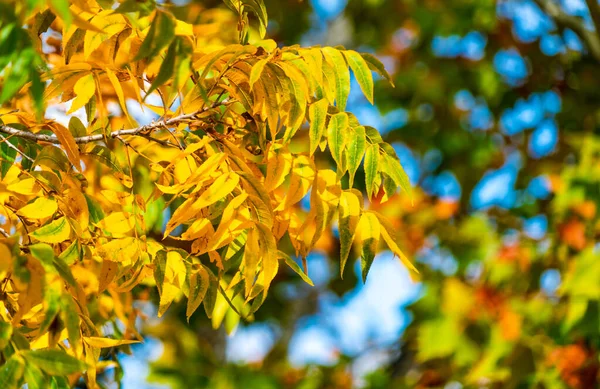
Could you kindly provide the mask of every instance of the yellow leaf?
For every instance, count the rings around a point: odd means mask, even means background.
[[[51,216],[55,213],[58,208],[57,203],[53,198],[48,198],[40,197],[33,202],[20,209],[17,213],[29,219],[41,219],[46,218]]]
[[[264,186],[267,191],[272,191],[281,185],[289,174],[292,164],[292,155],[286,147],[276,143],[269,148],[267,156],[267,172]]]
[[[71,163],[77,171],[81,169],[80,162],[80,156],[79,149],[71,132],[65,127],[58,123],[53,123],[51,126],[52,130],[65,150],[68,158]],[[93,76],[92,79],[93,82]]]
[[[32,341],[30,345],[32,349],[37,349],[48,348],[50,345],[50,333],[48,332],[38,338]],[[68,338],[68,333],[65,327],[59,334],[55,335],[56,342],[61,342]]]
[[[122,31],[127,25],[123,15],[118,14],[111,10],[104,10],[96,15],[90,23],[103,32],[86,31],[86,34],[84,40],[84,57],[87,59],[103,42],[108,41],[110,37]]]
[[[310,105],[309,110],[310,130],[309,128],[310,148],[310,155],[312,156],[316,150],[323,136],[326,127],[326,123],[327,109],[329,105],[328,101],[326,99],[322,99]]]
[[[12,269],[12,254],[10,250],[5,244],[1,243],[0,244],[0,258],[3,258],[3,261],[0,261],[0,277],[3,278],[5,277],[6,273],[10,269]]]
[[[179,253],[175,251],[170,251],[166,253],[166,262],[164,272],[164,277],[161,290],[160,291],[160,301],[158,313],[158,316],[161,317],[174,299],[180,292],[186,277],[186,270],[183,259]]]
[[[363,282],[365,282],[369,270],[373,262],[377,249],[382,230],[379,222],[377,218],[373,213],[365,212],[362,215],[358,224],[357,229],[362,246],[361,265]]]
[[[388,246],[393,253],[398,256],[404,265],[410,270],[416,273],[420,273],[416,268],[401,250],[398,244],[398,240],[396,231],[392,224],[382,215],[378,213],[373,211],[369,211],[369,213],[373,213],[378,219],[380,224],[383,228],[381,230],[381,235]]]
[[[176,20],[175,29],[175,34],[179,36],[194,36],[193,25],[190,24],[180,20]]]
[[[55,220],[50,223],[39,228],[31,233],[30,235],[40,241],[46,243],[59,243],[64,241],[68,239],[71,232],[71,228],[68,221],[64,216],[60,218]]]
[[[359,85],[365,96],[370,103],[373,104],[373,80],[372,75],[367,63],[360,54],[354,51],[350,50],[343,51],[343,53],[350,66]]]
[[[132,204],[134,196],[128,192],[119,192],[111,190],[102,190],[101,193],[105,198],[113,204],[118,205],[125,206],[129,206]]]
[[[214,229],[209,219],[201,218],[202,219],[195,220],[181,236],[182,240],[193,240],[201,237],[210,238],[214,233]]]
[[[278,261],[278,252],[277,243],[273,235],[271,230],[262,224],[258,223],[256,225],[256,230],[258,233],[258,239],[260,243],[260,254],[262,261],[261,272],[258,279],[258,283],[264,287],[264,293],[266,294],[272,281],[275,277],[278,271],[279,262]]]
[[[243,260],[243,264],[245,284],[245,294],[247,298],[249,296],[255,281],[256,273],[260,258],[260,248],[258,239],[259,237],[256,229],[251,228],[248,232]]]
[[[193,157],[189,156],[181,160],[176,163],[173,172],[176,182],[183,183],[187,181],[197,169],[197,165]]]
[[[120,104],[123,111],[126,115],[132,127],[134,124],[129,115],[122,86],[116,75],[110,69],[106,68],[105,70],[108,78],[112,85],[114,89]]]
[[[322,71],[323,55],[320,49],[316,48],[312,48],[307,50],[303,50],[303,57],[309,68],[309,69],[319,85],[323,85],[323,69]]]
[[[118,266],[117,262],[114,262],[108,259],[104,259],[102,262],[102,265],[99,277],[98,276],[99,288],[99,292],[102,293],[114,279],[118,271]]]
[[[191,219],[197,215],[200,210],[214,203],[223,198],[233,191],[237,186],[239,182],[239,176],[232,172],[220,176],[213,182],[211,186],[204,190],[200,196],[193,195],[176,209],[172,217],[167,224],[164,236],[166,236],[178,225]]]
[[[211,237],[207,246],[206,250],[216,250],[231,242],[245,229],[249,227],[253,224],[249,219],[249,214],[246,207],[241,207],[248,197],[248,195],[244,192],[229,203],[223,212],[222,218],[216,232]]]
[[[253,66],[250,75],[249,82],[251,90],[252,90],[254,83],[260,78],[264,68],[269,59],[267,58],[257,61]]]
[[[113,261],[125,264],[136,262],[140,254],[140,247],[137,239],[130,237],[119,239],[114,239],[107,243],[101,244],[98,247],[98,252],[101,257]]]
[[[109,215],[103,219],[98,223],[98,227],[112,234],[116,234],[120,235],[125,234],[132,230],[135,226],[135,219],[134,215],[128,212],[116,212]]]
[[[6,190],[20,194],[25,195],[35,195],[39,194],[41,190],[40,186],[34,178],[27,178],[25,179],[21,179],[8,185]]]
[[[65,214],[78,223],[80,228],[86,230],[89,224],[89,211],[87,202],[85,197],[76,184],[72,184],[68,190],[63,192],[61,204],[60,208]]]
[[[203,300],[205,296],[208,289],[210,280],[209,275],[206,269],[201,265],[197,272],[193,272],[190,276],[190,288],[187,306],[186,309],[186,314],[188,321],[191,316],[199,306]]]
[[[73,91],[76,97],[74,99],[68,112],[70,114],[84,106],[90,99],[94,95],[96,90],[96,86],[93,74],[90,73],[78,79],[74,86]]]
[[[334,71],[336,108],[341,111],[345,111],[346,104],[350,90],[350,76],[348,66],[344,57],[340,51],[331,47],[324,47],[322,50],[325,56],[326,61],[333,67]]]
[[[118,346],[126,344],[130,344],[139,343],[139,341],[135,340],[113,339],[109,338],[95,337],[94,336],[90,337],[85,337],[84,335],[83,339],[89,346],[99,348],[109,348]]]
[[[277,209],[278,211],[297,203],[305,196],[306,196],[315,178],[315,168],[314,161],[306,155],[299,155],[294,158],[289,187],[286,194],[285,201],[281,202]]]

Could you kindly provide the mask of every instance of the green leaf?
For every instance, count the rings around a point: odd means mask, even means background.
[[[70,293],[63,293],[61,296],[61,306],[60,317],[66,328],[70,345],[75,351],[76,355],[81,355],[83,348],[80,329],[80,321],[78,313],[78,308]]]
[[[16,389],[20,387],[20,382],[24,372],[25,366],[25,362],[21,356],[17,354],[13,354],[0,369],[0,388],[5,389]]]
[[[353,191],[344,191],[340,197],[339,208],[339,223],[340,243],[341,247],[340,252],[340,273],[342,277],[348,257],[350,253],[359,221],[362,208],[362,194],[360,197]]]
[[[153,1],[126,0],[125,0],[115,10],[116,13],[121,13],[140,12],[140,16],[146,16],[150,14],[156,7],[156,3]]]
[[[400,163],[396,158],[391,156],[387,154],[383,154],[381,162],[381,170],[390,176],[393,180],[397,186],[398,186],[408,194],[412,197],[412,191],[409,178]]]
[[[45,11],[40,13],[36,14],[34,23],[31,27],[31,31],[33,35],[37,37],[41,34],[47,31],[47,30],[55,19],[56,15],[52,11],[51,9],[46,9]]]
[[[264,4],[263,0],[242,0],[242,3],[253,11],[258,18],[259,22],[259,35],[262,40],[265,37],[268,20],[266,8]]]
[[[89,211],[90,217],[90,222],[95,224],[99,223],[103,218],[104,220],[104,213],[101,207],[96,200],[84,193]]]
[[[265,66],[269,60],[270,59],[266,58],[258,61],[253,65],[251,71],[249,79],[250,89],[252,90],[254,83],[259,80],[265,67]]]
[[[65,23],[68,28],[73,20],[73,17],[69,8],[71,3],[67,0],[51,0],[49,1],[51,9],[55,11],[61,18]]]
[[[346,161],[349,174],[349,186],[353,187],[354,178],[355,174],[359,167],[365,153],[366,147],[366,141],[365,128],[361,126],[353,128],[349,127],[347,133],[347,138],[346,142],[347,146]]]
[[[0,96],[0,104],[4,103],[14,96],[28,81],[30,76],[30,72],[34,65],[34,61],[37,56],[33,48],[27,47],[19,53],[17,57],[9,68],[5,68],[4,71],[3,87]]]
[[[154,259],[154,277],[158,291],[159,291],[159,295],[162,294],[162,290],[164,282],[167,263],[167,251],[162,250],[157,252]]]
[[[44,146],[35,159],[34,166],[41,165],[48,167],[51,169],[66,172],[70,171],[70,163],[66,156],[60,148],[53,146],[48,145]]]
[[[152,58],[157,56],[163,48],[170,44],[175,37],[175,22],[172,16],[161,10],[157,10],[149,30],[134,60],[135,62],[145,58]]]
[[[40,74],[38,70],[32,67],[30,70],[30,78],[31,82],[29,90],[31,96],[34,102],[34,106],[36,110],[36,115],[38,119],[42,119],[44,112],[44,104],[45,100],[44,97],[45,83],[41,79]]]
[[[44,295],[44,319],[40,325],[39,333],[45,333],[48,329],[54,320],[58,313],[60,309],[60,295],[58,291],[54,288],[46,288]]]
[[[70,285],[77,288],[77,283],[73,275],[69,266],[61,257],[57,257],[59,258],[55,258],[53,263],[55,268],[60,276]],[[74,245],[77,246],[75,241],[70,247]]]
[[[346,106],[347,101],[350,90],[350,75],[348,67],[343,55],[339,50],[329,47],[324,47],[322,50],[327,61],[333,66],[335,75],[335,81],[336,91],[335,95],[336,105],[339,111],[344,111]]]
[[[325,130],[327,111],[329,105],[327,99],[322,99],[314,103],[309,106],[309,112],[310,128],[309,132],[310,136],[310,155],[312,156],[316,150],[321,140]]]
[[[111,150],[106,147],[98,145],[95,145],[91,151],[83,153],[97,160],[101,163],[108,167],[115,172],[123,173],[123,171],[119,165],[117,158]]]
[[[376,254],[381,233],[381,227],[377,218],[374,214],[366,212],[362,214],[357,227],[359,232],[362,245],[361,264],[363,282],[366,282],[367,276]]]
[[[43,350],[27,351],[23,351],[22,353],[27,362],[33,364],[47,373],[51,375],[66,375],[80,372],[86,369],[86,364],[78,359],[70,355],[63,351],[54,349],[41,349]]]
[[[345,144],[344,133],[348,125],[348,117],[346,113],[341,112],[331,116],[327,129],[327,135],[329,148],[332,156],[339,169],[342,164],[342,155]]]
[[[28,364],[25,366],[24,375],[25,380],[28,389],[47,389],[50,385],[48,378],[39,368],[32,364]]]
[[[60,218],[55,220],[50,223],[39,228],[31,233],[30,235],[40,241],[46,243],[59,243],[64,241],[68,239],[70,235],[71,229],[70,225],[65,217]]]
[[[161,65],[158,73],[156,77],[153,81],[151,85],[144,98],[148,97],[153,91],[164,84],[170,79],[174,72],[175,66],[177,49],[179,44],[179,40],[177,39],[171,43],[168,49],[165,57]]]
[[[78,117],[74,116],[72,116],[69,121],[68,129],[74,138],[82,137],[87,135],[87,131],[86,128]]]
[[[45,268],[47,268],[51,266],[53,262],[54,258],[54,250],[50,245],[42,243],[32,245],[28,247],[32,255],[37,259],[41,261]]]
[[[5,177],[10,167],[14,164],[17,153],[15,149],[15,144],[19,141],[13,138],[9,139],[6,139],[2,136],[0,136],[0,175],[2,179]],[[9,147],[8,142],[14,146],[14,147]]]
[[[57,376],[53,376],[52,378],[51,376],[51,384],[50,388],[53,389],[70,389],[71,387],[66,377]]]
[[[368,101],[372,104],[374,103],[373,90],[374,87],[373,82],[373,78],[370,70],[367,63],[360,54],[352,50],[348,50],[343,52],[346,59],[351,68],[358,83]]]
[[[290,256],[285,253],[281,251],[278,251],[278,257],[279,259],[283,259],[286,264],[287,265],[297,274],[300,276],[303,281],[312,286],[314,286],[313,282],[309,277],[301,268]]]
[[[188,322],[193,313],[195,312],[202,302],[209,288],[210,281],[210,277],[206,269],[202,265],[198,270],[193,272],[190,276],[190,281],[189,279],[190,286],[189,295],[186,310],[186,315]]]
[[[364,165],[366,186],[367,192],[367,196],[371,199],[374,189],[375,179],[378,173],[379,169],[379,146],[375,145],[369,145],[366,150]]]
[[[8,344],[11,338],[13,332],[13,328],[11,324],[3,321],[0,321],[0,350],[4,349]]]
[[[70,38],[66,44],[63,51],[65,59],[65,64],[69,64],[71,57],[79,51],[83,47],[85,34],[86,31],[84,29],[78,28],[73,34]]]
[[[383,142],[383,140],[379,132],[374,128],[370,126],[365,126],[365,133],[368,141],[372,144],[378,144]]]
[[[94,121],[96,113],[96,96],[95,93],[85,105],[86,116],[88,121],[88,123],[92,123]]]
[[[373,55],[368,53],[361,53],[362,58],[366,61],[370,69],[375,71],[382,76],[393,86],[395,86],[391,77],[385,69],[384,65]]]
[[[60,254],[58,258],[62,261],[67,265],[71,265],[73,264],[80,259],[80,250],[79,245],[77,240],[73,241],[71,245]]]
[[[203,303],[204,308],[208,318],[212,318],[212,316],[217,298],[218,290],[218,280],[213,276],[211,275],[209,285],[204,298]]]

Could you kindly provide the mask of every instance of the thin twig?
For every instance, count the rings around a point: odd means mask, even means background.
[[[149,136],[150,133],[161,128],[170,127],[193,120],[196,116],[207,109],[204,109],[193,113],[178,116],[165,120],[150,123],[146,125],[131,129],[121,129],[107,134],[107,138],[116,138],[120,136],[140,136],[164,145],[164,142]],[[20,130],[6,125],[0,125],[0,133],[4,133],[37,142],[45,142],[55,144],[61,144],[56,135],[37,134],[27,131]],[[74,138],[76,144],[83,144],[105,140],[105,134],[95,134]]]
[[[2,228],[0,228],[0,234],[6,238],[10,237],[10,235]]]
[[[565,13],[562,9],[559,4],[552,0],[534,0],[540,8],[550,16],[557,24],[560,28],[568,28],[574,31],[585,43],[590,53],[596,60],[600,62],[600,36],[593,31],[586,28],[584,20],[575,16]],[[598,11],[599,23],[600,21],[600,7],[598,7]],[[589,7],[593,15],[596,11],[591,10],[596,7]],[[588,4],[597,0],[586,0]]]
[[[2,142],[7,144],[9,148],[13,149],[14,150],[23,157],[27,159],[31,162],[35,162],[33,159],[24,153],[11,143],[7,140],[11,137],[5,138],[1,136],[0,137],[2,140]]]

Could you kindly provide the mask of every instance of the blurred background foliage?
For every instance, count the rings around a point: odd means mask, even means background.
[[[597,209],[600,201],[600,141],[597,130],[600,113],[599,62],[584,34],[594,34],[594,24],[585,0],[266,0],[270,21],[268,35],[283,45],[340,45],[377,55],[394,76],[395,88],[383,81],[377,84],[375,107],[356,93],[347,106],[363,123],[378,128],[395,148],[415,188],[412,203],[403,192],[374,207],[393,219],[403,239],[405,252],[417,262],[422,277],[413,281],[401,264],[385,251],[376,258],[366,284],[361,284],[357,267],[347,266],[343,279],[339,275],[339,245],[334,230],[308,259],[308,271],[316,286],[310,287],[291,274],[278,274],[272,293],[252,323],[242,323],[228,336],[236,321],[225,318],[225,327],[215,331],[204,315],[196,314],[186,323],[184,301],[157,321],[154,291],[140,288],[134,305],[149,318],[139,323],[149,340],[118,357],[125,373],[104,375],[105,384],[120,382],[125,388],[469,388],[594,388],[599,386],[600,322],[599,318],[600,270]],[[219,1],[203,1],[204,7],[222,6]],[[180,0],[182,16],[190,4]]]

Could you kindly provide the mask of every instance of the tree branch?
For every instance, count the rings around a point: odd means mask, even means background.
[[[556,22],[559,27],[571,29],[583,40],[590,53],[596,60],[600,62],[600,36],[593,31],[586,29],[584,21],[580,18],[567,14],[561,9],[560,5],[551,0],[534,0],[538,6],[552,18]],[[594,0],[586,0],[595,23],[598,30],[598,26],[594,17],[594,13],[597,13],[598,21],[600,24],[600,7],[596,2],[595,6],[590,6]]]
[[[106,137],[112,138],[116,138],[120,136],[142,136],[148,139],[155,140],[147,135],[156,130],[167,127],[171,127],[190,120],[203,111],[199,111],[194,113],[177,116],[163,121],[153,122],[146,125],[131,129],[124,129],[111,132]],[[30,132],[16,129],[6,125],[0,125],[0,132],[30,140],[36,142],[46,142],[56,144],[61,144],[56,135],[37,134]],[[74,138],[76,144],[85,144],[105,139],[104,134],[95,134]]]
[[[586,0],[586,3],[590,12],[595,28],[597,37],[598,36],[600,36],[600,6],[598,2],[598,0]]]

